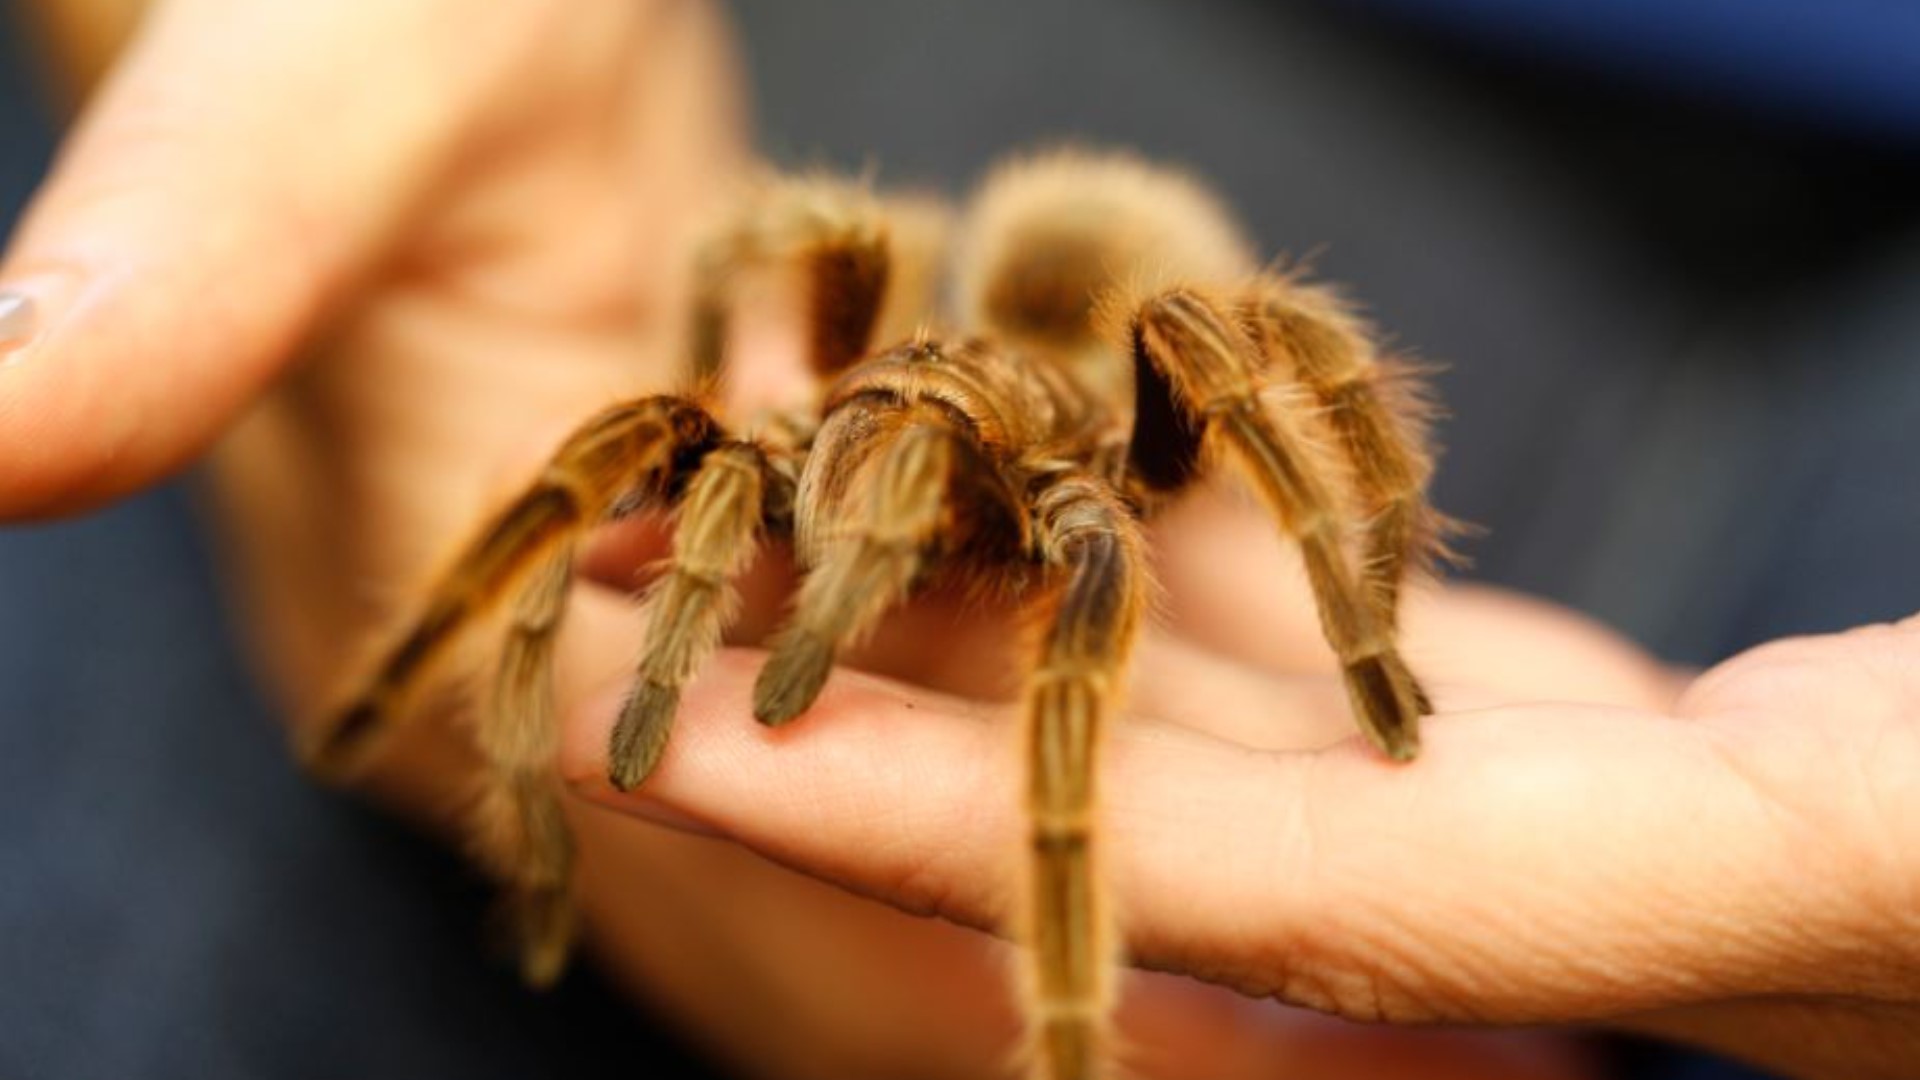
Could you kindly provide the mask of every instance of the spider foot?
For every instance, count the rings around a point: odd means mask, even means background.
[[[830,672],[834,658],[833,643],[816,634],[800,631],[783,638],[757,679],[754,696],[754,716],[763,724],[777,727],[789,722],[807,709],[818,696]]]
[[[1416,757],[1420,749],[1418,718],[1433,711],[1428,697],[1397,652],[1388,652],[1356,658],[1345,665],[1344,678],[1356,718],[1368,739],[1392,760],[1404,762]]]
[[[617,790],[628,791],[639,785],[656,767],[665,750],[680,696],[677,688],[648,680],[642,680],[635,685],[626,700],[611,738],[609,778]]]
[[[529,892],[514,899],[510,912],[516,936],[520,975],[526,985],[538,990],[554,986],[564,972],[570,953],[574,930],[574,908],[571,898],[565,890]]]

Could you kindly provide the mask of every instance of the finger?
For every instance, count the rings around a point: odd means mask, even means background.
[[[1729,768],[1713,728],[1616,710],[1568,707],[1489,710],[1439,719],[1420,762],[1397,768],[1351,744],[1312,754],[1268,755],[1169,724],[1129,721],[1113,733],[1103,774],[1112,878],[1139,961],[1360,1018],[1526,1022],[1585,1018],[1721,995],[1809,987],[1828,977],[1793,950],[1833,932],[1841,868],[1795,843]],[[616,796],[603,782],[603,746],[619,694],[608,695],[569,724],[564,767],[590,798],[645,816],[658,813],[730,837],[776,860],[899,906],[984,927],[997,924],[1020,843],[1019,792],[1011,731],[997,711],[851,673],[832,680],[808,722],[773,732],[744,721],[756,656],[733,651],[690,691],[683,705],[677,746],[640,796]]]
[[[1287,1060],[1293,1077],[1474,1077],[1480,1080],[1562,1080],[1586,1074],[1572,1067],[1567,1053],[1543,1039],[1413,1031],[1382,1034],[1276,1006],[1254,1007],[1235,995],[1186,980],[1157,976],[1131,983],[1118,1018],[1132,1048],[1127,1060],[1143,1075],[1181,1075],[1180,1061],[1208,1060],[1210,1077],[1268,1077],[1274,1060]],[[794,951],[793,938],[779,938],[780,929],[813,919],[803,950],[845,958],[850,943],[819,927],[848,923],[821,918],[820,900],[793,886],[793,881],[755,880],[750,900],[737,897],[723,914],[729,934],[744,941],[774,935],[754,946],[765,954]],[[590,587],[579,592],[571,618],[576,634],[558,683],[565,699],[593,676],[619,675],[638,646],[639,619],[609,591]],[[654,893],[675,888],[671,878],[690,857],[685,847],[671,849],[674,859],[650,867],[634,855],[659,857],[660,833],[628,830],[602,835],[619,837],[612,852],[602,845],[588,873],[600,881],[617,883],[602,892],[617,898],[617,912],[602,917],[628,925],[635,904],[657,903]],[[954,982],[955,970],[970,970],[979,958],[978,946],[958,941],[932,954],[944,963],[942,978],[916,992],[954,995],[937,1006],[945,1020],[976,1042],[980,1031],[961,1022],[985,1010],[999,1024],[994,983],[958,978],[958,988],[935,989]],[[896,963],[925,965],[928,945],[923,932],[908,937],[916,946]],[[636,873],[652,883],[643,897],[632,892]],[[676,820],[678,829],[700,831],[698,822]],[[631,864],[609,872],[607,856]],[[648,940],[648,953],[658,958],[661,942]],[[725,850],[710,846],[706,855],[724,857]],[[592,830],[598,814],[580,819]],[[981,974],[990,976],[999,966],[989,964]],[[871,910],[859,925],[871,926]]]
[[[291,357],[311,324],[377,253],[383,237],[416,206],[431,163],[445,155],[454,132],[447,113],[471,80],[452,50],[434,47],[438,3],[261,5],[225,0],[185,0],[161,7],[80,121],[14,237],[0,272],[12,347],[0,359],[0,518],[77,510],[159,478],[194,457]]]
[[[1407,590],[1403,614],[1403,653],[1424,679],[1483,687],[1513,700],[1574,701],[1648,709],[1669,709],[1685,682],[1643,651],[1593,620],[1550,604],[1488,587],[1449,584]],[[1167,596],[1168,625],[1217,653],[1284,673],[1331,672],[1337,670],[1316,618],[1314,602],[1296,558],[1264,518],[1226,492],[1207,489],[1176,506],[1156,524],[1156,568]]]

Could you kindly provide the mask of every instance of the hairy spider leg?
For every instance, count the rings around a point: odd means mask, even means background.
[[[1026,810],[1028,845],[1021,938],[1032,946],[1024,955],[1036,1077],[1046,1080],[1092,1080],[1110,1054],[1107,1044],[1119,953],[1098,864],[1098,755],[1107,726],[1115,714],[1149,589],[1140,528],[1111,486],[1089,475],[1068,472],[1039,492],[1033,510],[1041,559],[1064,582],[1036,604],[1032,614],[1040,633],[1038,655],[1025,692],[1023,747],[1027,765]]]
[[[694,259],[694,297],[691,310],[691,360],[694,377],[704,382],[717,376],[723,368],[737,290],[747,276],[766,270],[793,272],[800,286],[809,366],[818,377],[838,373],[866,354],[878,334],[903,335],[930,312],[950,219],[944,203],[925,197],[878,198],[863,183],[832,176],[774,177],[759,183],[731,216],[702,242]]]
[[[512,600],[512,621],[490,696],[479,711],[476,740],[487,769],[483,791],[476,808],[475,842],[484,863],[511,888],[525,977],[536,985],[553,981],[564,959],[570,924],[567,902],[571,850],[552,771],[557,736],[551,686],[551,650],[564,610],[575,545],[585,532],[615,510],[632,510],[645,500],[671,496],[723,437],[720,425],[702,405],[682,396],[654,396],[610,407],[566,438],[536,481],[495,517],[435,584],[424,611],[349,706],[332,716],[304,748],[311,767],[329,776],[352,771],[392,729],[402,703],[453,643],[503,601]]]
[[[794,477],[778,468],[768,447],[744,441],[724,445],[707,454],[681,499],[667,570],[647,594],[647,648],[610,740],[610,779],[617,788],[629,791],[654,770],[666,746],[684,686],[717,646],[738,599],[732,582],[754,555],[770,510],[778,517],[791,508]]]
[[[562,971],[573,934],[571,880],[574,846],[551,769],[559,738],[552,679],[552,649],[566,608],[575,540],[571,535],[538,561],[538,567],[519,588],[503,650],[496,668],[491,695],[481,711],[475,739],[487,774],[472,811],[472,843],[482,864],[505,888],[505,904],[516,940],[523,978],[535,986],[551,985]]]
[[[823,426],[802,482],[797,519],[834,524],[808,528],[808,566],[790,622],[773,637],[771,655],[755,683],[754,714],[762,723],[779,726],[811,706],[826,680],[838,651],[859,641],[892,608],[901,602],[957,540],[956,484],[959,477],[992,468],[949,413],[929,404],[907,405],[856,398],[837,409]]]
[[[1031,364],[978,338],[947,342],[922,335],[862,362],[834,386],[800,480],[794,515],[795,549],[806,571],[792,619],[773,640],[773,654],[756,684],[755,715],[766,724],[786,723],[813,703],[840,648],[856,641],[933,570],[950,566],[980,571],[961,577],[978,585],[1017,586],[1026,567],[1030,530],[1025,504],[1026,455],[1055,460],[1054,440],[1088,421],[1089,402],[1063,373]]]
[[[1174,289],[1135,306],[1129,329],[1138,372],[1147,382],[1141,397],[1169,396],[1189,432],[1197,433],[1210,454],[1241,469],[1286,533],[1299,545],[1324,635],[1340,662],[1348,696],[1364,734],[1392,759],[1409,760],[1418,753],[1418,717],[1428,710],[1426,695],[1398,653],[1391,624],[1380,620],[1349,560],[1342,537],[1349,513],[1339,495],[1343,488],[1338,453],[1319,439],[1301,403],[1269,392],[1276,386],[1262,376],[1256,347],[1222,303],[1190,290]]]
[[[1429,574],[1436,560],[1448,557],[1444,539],[1459,527],[1433,509],[1425,494],[1434,467],[1427,426],[1434,410],[1413,368],[1379,356],[1367,328],[1333,292],[1269,273],[1255,285],[1242,306],[1250,332],[1267,361],[1272,377],[1305,385],[1321,405],[1347,458],[1354,487],[1366,517],[1361,574],[1377,619],[1389,630],[1397,628],[1401,589],[1408,577]]]

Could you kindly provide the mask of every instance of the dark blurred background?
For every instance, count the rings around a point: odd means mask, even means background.
[[[1645,0],[1593,6],[1542,0],[1381,0],[1353,5],[976,0],[972,3],[743,0],[735,4],[767,151],[784,162],[878,163],[883,179],[960,188],[1007,148],[1066,137],[1131,146],[1190,166],[1222,187],[1268,251],[1313,255],[1321,276],[1349,284],[1404,350],[1447,365],[1439,505],[1490,530],[1470,545],[1473,576],[1547,595],[1600,616],[1673,660],[1703,663],[1763,639],[1906,615],[1920,605],[1920,165],[1920,8],[1897,0]],[[583,971],[546,998],[526,994],[479,953],[484,893],[449,857],[298,778],[227,637],[208,556],[177,486],[80,521],[0,534],[0,1078],[581,1076],[655,1044],[653,1076],[710,1076]],[[51,136],[21,37],[0,37],[0,216],[11,218],[45,165]],[[1701,1079],[1752,1075],[1704,1060],[1623,1046],[1622,1075]]]

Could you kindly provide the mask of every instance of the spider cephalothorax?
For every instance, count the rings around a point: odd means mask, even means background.
[[[691,365],[702,377],[722,371],[739,283],[767,271],[787,272],[803,289],[810,362],[821,387],[812,417],[720,419],[704,394],[654,396],[614,405],[573,432],[536,481],[485,527],[431,593],[424,613],[310,748],[317,764],[337,770],[362,757],[452,640],[495,606],[511,610],[509,630],[477,731],[490,776],[478,811],[480,851],[517,899],[529,976],[546,980],[558,969],[569,933],[570,843],[558,807],[548,668],[577,544],[599,521],[647,505],[671,505],[678,517],[670,563],[649,594],[649,644],[612,740],[612,781],[624,789],[643,782],[664,750],[682,687],[720,640],[734,577],[764,540],[791,539],[806,575],[757,683],[753,712],[762,723],[786,723],[808,709],[841,649],[937,575],[1002,585],[1032,608],[1038,635],[1024,689],[1027,856],[1013,927],[1030,946],[1025,970],[1036,1076],[1085,1080],[1103,1071],[1117,947],[1100,901],[1096,757],[1149,595],[1141,522],[1216,465],[1242,476],[1298,547],[1361,729],[1390,757],[1412,758],[1427,699],[1394,648],[1399,585],[1437,550],[1440,521],[1423,498],[1430,467],[1418,400],[1405,372],[1378,358],[1362,326],[1328,293],[1257,265],[1218,204],[1187,178],[1121,156],[1063,152],[1006,164],[989,179],[961,221],[950,267],[937,214],[926,203],[878,199],[857,182],[778,177],[757,187],[697,258]],[[956,302],[944,314],[932,296],[943,267],[956,279]]]

